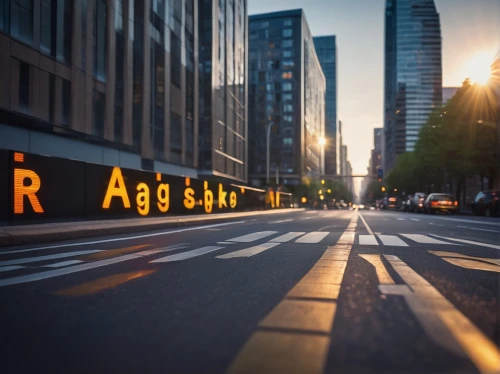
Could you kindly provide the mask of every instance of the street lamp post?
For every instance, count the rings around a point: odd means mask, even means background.
[[[266,170],[266,181],[267,185],[269,183],[270,167],[270,132],[273,125],[274,127],[275,123],[274,122],[270,122],[268,125],[267,132],[267,152],[266,163],[267,161]]]

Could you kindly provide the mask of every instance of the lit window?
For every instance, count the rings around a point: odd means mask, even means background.
[[[283,91],[291,91],[292,89],[292,84],[290,82],[286,82],[284,83],[283,84]]]
[[[283,37],[291,37],[292,35],[292,29],[284,29],[283,32]]]
[[[288,47],[292,47],[293,45],[293,41],[291,40],[283,40],[283,42],[282,47],[284,48]]]
[[[283,63],[283,68],[286,69],[290,69],[294,67],[294,61],[292,60],[284,60]],[[290,52],[289,50],[288,52]]]
[[[293,117],[290,115],[287,115],[283,116],[283,118],[284,122],[291,123],[293,122]]]
[[[284,79],[292,79],[292,72],[283,72],[282,77]]]
[[[293,110],[293,106],[290,104],[284,104],[283,107],[284,112],[292,112]]]
[[[291,50],[284,50],[283,53],[283,57],[287,58],[288,56],[288,58],[293,57],[293,51]]]
[[[285,137],[287,138],[283,138],[283,145],[286,145],[291,146],[293,143],[293,139],[289,137]]]
[[[284,26],[291,26],[292,24],[292,20],[290,19],[285,19],[284,22]]]
[[[287,94],[283,94],[283,101],[292,101],[292,94],[290,93],[285,93]]]

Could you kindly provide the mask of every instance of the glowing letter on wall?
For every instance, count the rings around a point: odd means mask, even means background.
[[[223,185],[221,184],[219,184],[218,204],[219,209],[220,208],[227,207],[227,202],[226,200],[227,192],[223,191]]]
[[[158,187],[157,192],[157,196],[158,200],[157,204],[158,208],[161,212],[165,213],[168,211],[169,207],[169,184],[160,184]]]
[[[213,202],[213,193],[208,188],[208,183],[206,180],[204,183],[204,203],[205,211],[206,213],[210,213],[212,212]]]
[[[148,215],[150,206],[149,191],[149,187],[144,183],[140,183],[137,185],[137,189],[138,193],[136,198],[137,208],[139,214],[144,216]]]
[[[25,169],[20,169],[14,168],[14,214],[24,214],[24,196],[27,196],[33,209],[37,213],[43,213],[44,211],[36,195],[41,186],[41,182],[39,177],[34,171]],[[26,178],[30,179],[31,183],[28,187],[24,185],[24,181]]]
[[[105,209],[109,209],[112,197],[122,197],[123,206],[126,208],[130,208],[130,203],[123,177],[121,173],[121,169],[118,167],[114,167],[112,173],[103,203],[102,207]]]
[[[235,191],[233,191],[230,193],[229,200],[230,201],[229,203],[231,208],[235,208],[237,204],[237,195]]]

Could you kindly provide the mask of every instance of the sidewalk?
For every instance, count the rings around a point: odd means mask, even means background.
[[[151,231],[172,228],[229,222],[235,219],[263,215],[290,213],[300,212],[306,210],[299,208],[291,208],[287,209],[281,209],[246,212],[178,216],[147,218],[104,220],[38,224],[14,226],[0,226],[0,247],[15,245],[33,244],[45,242],[69,240],[90,237],[147,231]]]

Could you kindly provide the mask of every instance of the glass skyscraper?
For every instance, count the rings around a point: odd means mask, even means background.
[[[337,60],[336,35],[329,35],[327,36],[321,36],[313,38],[316,51],[318,57],[324,74],[326,79],[326,89],[325,102],[326,108],[325,131],[326,136],[325,155],[325,174],[330,175],[338,174],[340,170],[340,163],[338,139],[337,120]]]
[[[426,122],[430,113],[442,104],[442,69],[440,20],[433,0],[386,0],[385,21],[385,82],[384,105],[384,148],[383,161],[387,173],[394,166],[397,155],[407,151],[413,151],[421,128]]]
[[[319,140],[325,136],[325,106],[324,102],[326,86],[325,78],[315,50],[313,39],[303,11],[300,9],[249,16],[249,136],[251,140],[249,148],[249,167],[250,179],[254,185],[263,184],[266,173],[266,148],[267,128],[271,122],[275,124],[271,136],[270,172],[273,182],[275,174],[279,173],[280,183],[290,184],[299,184],[303,176],[317,176],[323,173],[324,151]]]

